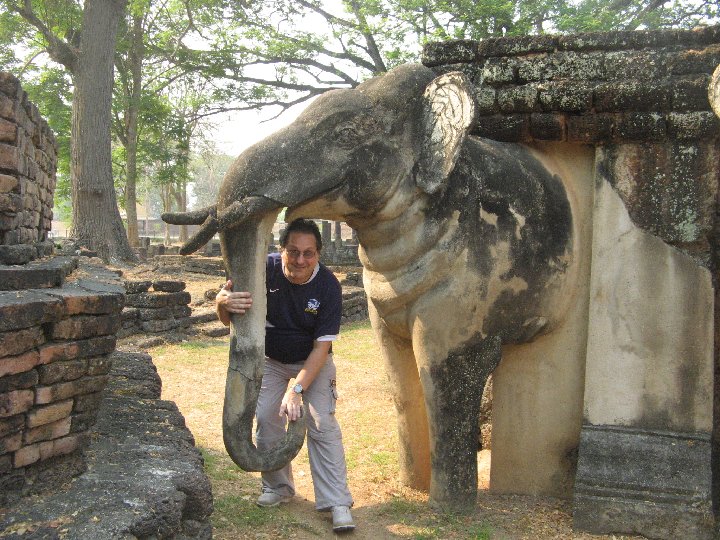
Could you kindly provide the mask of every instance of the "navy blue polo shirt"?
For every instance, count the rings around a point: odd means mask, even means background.
[[[315,340],[325,336],[335,336],[339,334],[342,309],[342,300],[341,287],[337,279],[331,271],[321,264],[318,271],[310,281],[301,285],[291,283],[285,276],[282,270],[282,262],[279,252],[268,255],[266,272],[267,304],[265,355],[283,363],[300,363],[305,361],[311,352]]]

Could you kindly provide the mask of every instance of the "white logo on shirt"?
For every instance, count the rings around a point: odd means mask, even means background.
[[[320,306],[320,302],[316,299],[310,299],[307,304],[305,311],[313,314],[317,315],[317,311]]]
[[[279,291],[279,288],[275,289],[269,289],[269,292],[272,293]]]

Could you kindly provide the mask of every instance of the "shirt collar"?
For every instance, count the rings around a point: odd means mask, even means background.
[[[309,279],[305,282],[301,284],[296,284],[299,285],[304,285],[309,283],[315,278],[319,271],[320,267],[320,263],[318,262],[315,267]],[[285,265],[281,257],[281,261],[283,277],[289,281],[290,281],[287,277],[285,273]]]

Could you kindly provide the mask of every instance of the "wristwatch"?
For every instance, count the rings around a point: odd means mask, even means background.
[[[292,387],[293,392],[296,394],[302,394],[303,392],[303,387],[299,382]]]

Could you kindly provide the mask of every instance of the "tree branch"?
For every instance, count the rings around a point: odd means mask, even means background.
[[[37,16],[33,10],[31,0],[24,0],[22,7],[15,2],[8,2],[9,9],[19,15],[38,30],[43,36],[47,42],[46,50],[52,59],[67,68],[70,73],[74,73],[77,67],[78,55],[77,50],[52,32]]]

